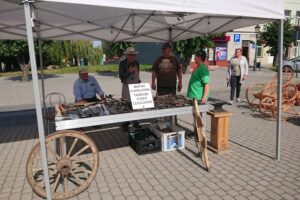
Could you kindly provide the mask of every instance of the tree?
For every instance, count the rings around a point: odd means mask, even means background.
[[[269,47],[268,53],[269,53],[274,56],[273,61],[273,66],[277,65],[276,64],[277,57],[278,53],[278,46],[279,26],[279,22],[277,21],[273,21],[275,22],[268,23],[263,26],[263,31],[257,35],[260,41],[264,46],[265,47]],[[283,45],[286,50],[289,48],[294,40],[294,29],[292,25],[289,20],[285,20],[284,23]]]
[[[22,80],[24,81],[28,81],[28,76],[30,67],[29,62],[29,55],[27,41],[23,40],[3,40],[5,41],[0,41],[0,54],[3,59],[6,58],[11,58],[11,60],[13,60],[12,57],[13,58],[17,61],[19,66],[22,71]]]
[[[176,42],[173,45],[173,52],[181,56],[180,63],[182,66],[183,71],[184,73],[186,69],[189,64],[191,58],[193,54],[201,49],[208,48],[213,46],[213,42],[211,40],[212,36],[208,35],[210,36],[200,36],[198,37],[185,40]]]
[[[84,59],[88,65],[89,64],[95,65],[99,63],[99,59],[103,53],[101,48],[93,48],[92,42],[88,41],[54,41],[52,42],[48,42],[44,45],[43,46],[43,51],[45,55],[46,61],[45,63],[65,66],[69,66],[69,64],[74,58],[78,66],[80,65],[80,59]]]
[[[103,45],[103,51],[106,55],[109,58],[113,58],[111,57],[118,56],[118,57],[122,56],[123,52],[129,47],[133,47],[134,45],[134,43],[130,42],[104,42]]]

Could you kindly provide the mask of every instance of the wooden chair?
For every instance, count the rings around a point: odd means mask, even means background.
[[[47,96],[45,98],[45,105],[44,116],[47,121],[47,132],[49,135],[50,131],[50,127],[51,121],[53,121],[54,120],[57,113],[57,107],[62,105],[66,105],[66,99],[64,95],[58,92],[54,92],[47,94]]]
[[[282,115],[282,119],[286,119],[291,116],[296,116],[300,114],[296,112],[296,111],[294,107],[295,102],[298,96],[298,90],[296,86],[292,84],[287,84],[283,86],[282,91],[282,100],[281,107]],[[277,102],[278,100],[276,91],[274,85],[274,88],[266,88],[262,93],[260,101],[259,110],[261,113],[267,116],[271,116],[272,118],[276,118],[277,114]]]
[[[277,92],[277,83],[278,79],[277,78],[277,74],[272,77],[272,78],[269,82],[261,84],[256,84],[252,86],[247,87],[246,92],[246,97],[248,104],[254,108],[259,108],[261,101],[264,97],[263,95],[269,95],[274,96]],[[283,84],[283,88],[286,85],[290,84],[292,79],[294,75],[293,71],[286,69],[283,73],[282,80]]]

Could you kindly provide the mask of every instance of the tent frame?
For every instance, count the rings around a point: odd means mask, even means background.
[[[35,102],[37,119],[38,125],[39,139],[41,147],[41,151],[46,190],[47,199],[52,200],[51,191],[49,179],[45,138],[41,99],[38,81],[36,60],[34,46],[34,42],[32,27],[31,14],[31,7],[34,2],[33,0],[24,0],[22,1],[24,8],[27,37],[30,57],[30,61],[32,72],[33,87]],[[280,160],[280,148],[281,126],[281,105],[282,66],[283,44],[283,21],[281,18],[280,22],[279,43],[279,59],[278,82],[278,102],[277,109],[278,112],[276,132],[276,160]],[[138,32],[144,25],[150,19],[152,15],[155,15],[155,13],[148,15],[142,25],[136,29],[135,24],[135,16],[144,15],[146,14],[142,14],[132,12],[128,17],[121,29],[115,27],[111,27],[112,32],[114,30],[118,31],[118,35],[114,39],[114,41],[120,41],[116,39],[120,33],[126,31],[122,29],[128,22],[131,17],[132,19],[133,28],[130,39],[139,36],[144,36],[156,39],[163,40],[148,35],[144,33],[140,34]],[[188,29],[191,27],[184,29],[175,26],[182,23],[186,23],[186,21],[180,22],[176,24],[169,28],[169,42],[177,38],[182,34],[189,31]],[[233,19],[230,19],[227,23],[220,26],[214,29],[211,33],[214,33],[227,24],[233,23],[233,22],[241,17],[237,17]],[[184,31],[172,38],[172,29],[178,29]],[[197,21],[193,24],[196,24],[207,18],[211,16],[205,16],[202,18],[194,19],[190,21]],[[85,34],[83,30],[81,33],[77,33],[91,38],[92,39],[98,39],[103,40],[103,39]],[[71,34],[75,32],[68,29],[65,29]],[[157,30],[153,30],[154,31],[165,30],[165,28],[160,28]],[[0,31],[10,33],[12,32],[1,29],[3,30]],[[99,24],[97,30],[102,28]],[[18,28],[20,24],[13,27]],[[97,25],[97,24],[93,22],[93,25]],[[11,26],[6,26],[3,28],[10,27]],[[90,22],[82,22],[85,23],[92,23]],[[40,33],[44,30],[39,30]],[[51,37],[47,37],[49,38],[44,39],[51,39]],[[169,15],[172,15],[171,11]],[[69,17],[68,15],[63,17]],[[40,52],[40,58],[42,57]],[[42,22],[46,25],[48,24]],[[75,19],[79,21],[79,19]],[[77,23],[80,25],[81,23]],[[61,14],[58,15],[62,16]]]

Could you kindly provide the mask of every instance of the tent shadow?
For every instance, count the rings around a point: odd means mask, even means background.
[[[22,76],[15,76],[11,77],[7,77],[6,80],[15,81],[20,81],[21,83],[22,79]],[[43,78],[46,79],[55,78],[60,77],[60,76],[52,74],[44,74]],[[30,74],[28,78],[28,81],[32,81],[32,75]],[[41,76],[42,75],[38,74],[38,78],[41,79]]]
[[[128,133],[123,131],[118,124],[112,124],[110,125],[105,125],[101,126],[101,129],[94,131],[89,131],[85,132],[86,135],[92,139],[95,143],[97,147],[99,152],[114,149],[121,148],[129,146],[128,137]]]
[[[0,144],[2,143],[6,143],[20,141],[34,139],[38,138],[37,122],[36,117],[36,113],[34,109],[30,110],[26,110],[7,112],[1,112],[0,115]]]

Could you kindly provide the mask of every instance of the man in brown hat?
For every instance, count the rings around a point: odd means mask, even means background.
[[[169,43],[165,43],[162,47],[162,56],[159,57],[154,63],[152,67],[152,89],[155,90],[157,89],[157,94],[159,95],[176,94],[176,90],[177,78],[178,76],[178,92],[180,92],[182,88],[182,73],[181,68],[176,58],[172,55],[171,54],[171,44]],[[156,80],[157,78],[157,82],[156,84]]]
[[[138,54],[134,47],[128,47],[124,53],[125,57],[127,58],[120,62],[119,67],[119,77],[121,81],[122,85],[122,99],[130,99],[129,87],[127,86],[130,84],[136,84],[142,82],[140,81],[139,70],[139,63],[136,59],[136,55]],[[122,124],[123,130],[127,131],[128,130],[129,122],[124,122],[126,123]],[[139,124],[135,121],[134,120],[133,124],[135,127],[139,127]]]
[[[139,63],[136,59],[136,56],[138,53],[135,49],[134,47],[128,47],[124,53],[126,57],[126,59],[125,59],[119,63],[119,77],[121,81],[122,85],[122,99],[130,99],[128,84],[133,84],[140,83],[139,70]]]
[[[88,71],[86,67],[81,67],[79,70],[79,78],[74,82],[73,89],[73,93],[75,98],[75,102],[83,102],[81,103],[94,102],[99,101],[99,100],[96,95],[98,94],[102,101],[103,99],[104,101],[104,93],[97,81],[94,77],[88,74]]]

